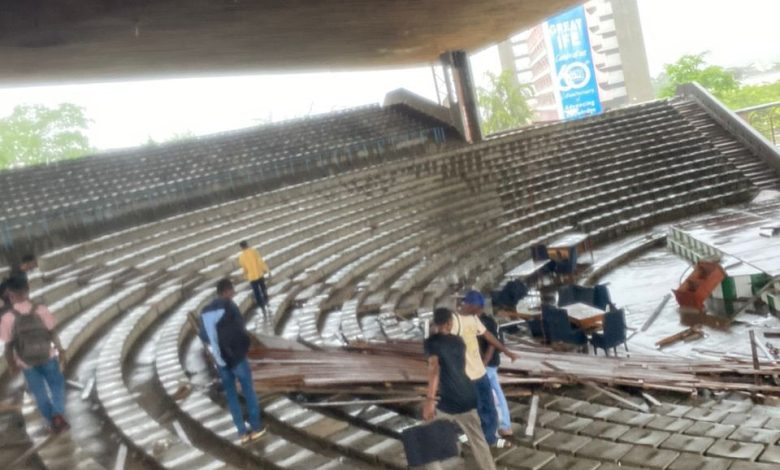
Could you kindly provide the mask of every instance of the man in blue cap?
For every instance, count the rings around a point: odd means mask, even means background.
[[[498,432],[499,422],[490,379],[481,355],[479,342],[478,338],[482,338],[497,350],[502,352],[513,361],[518,357],[506,348],[485,326],[477,316],[484,310],[484,298],[481,293],[473,290],[466,293],[461,302],[460,313],[454,316],[454,322],[452,333],[461,337],[466,345],[466,374],[475,385],[477,393],[477,409],[485,438],[489,445],[501,448],[512,446],[503,438],[499,439]]]

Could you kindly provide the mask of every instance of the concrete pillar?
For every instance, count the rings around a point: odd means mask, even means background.
[[[466,140],[473,143],[478,142],[482,140],[482,135],[479,123],[479,116],[477,104],[476,92],[467,54],[463,51],[453,51],[443,54],[442,59],[445,66],[450,66],[452,71],[464,131]]]

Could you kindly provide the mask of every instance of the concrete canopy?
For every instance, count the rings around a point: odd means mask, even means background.
[[[16,85],[33,83],[237,73],[265,71],[376,67],[410,65],[434,61],[443,51],[460,49],[473,50],[504,38],[513,32],[536,23],[568,6],[576,4],[576,0],[185,0],[1,0],[0,10],[0,85]]]

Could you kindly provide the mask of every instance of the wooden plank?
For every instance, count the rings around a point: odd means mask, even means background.
[[[91,395],[95,385],[95,377],[93,376],[88,379],[88,380],[82,391],[81,395],[80,396],[81,400],[84,401],[88,400]]]
[[[397,397],[397,398],[362,400],[350,400],[326,402],[306,403],[304,407],[311,408],[319,408],[336,407],[354,405],[368,405],[389,404],[412,403],[416,403],[425,401],[426,397]]]
[[[749,332],[749,336],[751,345],[751,350],[753,362],[753,367],[757,372],[759,369],[759,363],[757,353],[757,349],[754,330],[751,329]],[[756,385],[759,385],[759,376],[755,374],[754,379]]]
[[[645,404],[640,405],[624,398],[618,394],[609,390],[604,387],[599,386],[592,382],[585,382],[585,385],[595,390],[600,392],[616,401],[636,410],[643,412],[649,411],[649,407]]]
[[[651,395],[646,392],[642,392],[641,394],[644,399],[652,405],[655,406],[662,406],[661,402],[656,399]]]
[[[113,470],[124,470],[128,451],[126,444],[121,444],[117,453]]]
[[[643,332],[646,331],[654,322],[658,317],[670,299],[672,294],[667,293],[659,304],[647,320],[642,326],[639,331]]]
[[[539,397],[536,393],[532,397],[528,417],[527,426],[525,430],[525,435],[528,437],[532,437],[534,434],[535,427],[538,411],[539,401]]]

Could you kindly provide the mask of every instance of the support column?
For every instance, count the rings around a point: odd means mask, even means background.
[[[473,79],[467,55],[465,51],[453,51],[444,54],[442,57],[442,62],[451,67],[456,90],[461,117],[466,140],[473,143],[479,142],[483,139],[479,123],[479,118],[476,95]]]

